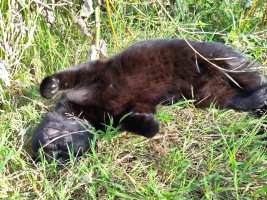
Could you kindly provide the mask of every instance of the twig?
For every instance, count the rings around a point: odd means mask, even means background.
[[[121,48],[120,47],[117,37],[113,24],[111,17],[110,8],[109,4],[109,0],[106,0],[107,11],[109,20],[113,35],[115,42],[117,48]]]
[[[97,50],[100,49],[100,6],[98,2],[97,5],[95,8],[95,21],[96,29],[95,42],[95,46]],[[99,55],[98,53],[98,57],[99,59]]]

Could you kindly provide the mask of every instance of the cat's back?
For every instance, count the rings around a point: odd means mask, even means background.
[[[120,66],[121,70],[125,72],[126,74],[139,73],[165,73],[164,71],[168,70],[168,72],[173,72],[174,67],[178,67],[177,63],[182,63],[186,61],[189,56],[186,53],[186,48],[187,48],[186,44],[184,40],[178,39],[159,39],[155,40],[147,40],[136,43],[128,47],[120,53],[112,57],[111,60],[116,66]]]
[[[154,40],[149,40],[138,42],[130,46],[116,56],[112,57],[110,61],[119,73],[123,76],[131,78],[133,76],[137,79],[143,79],[144,77],[148,80],[168,80],[172,77],[176,79],[186,79],[190,84],[194,77],[207,74],[221,74],[220,70],[209,63],[211,62],[228,70],[232,70],[240,66],[241,66],[240,70],[254,66],[252,65],[241,65],[247,62],[247,58],[242,54],[231,47],[221,43],[213,42],[214,43],[206,42],[202,42],[179,39],[158,39]]]
[[[146,56],[153,55],[162,56],[160,57],[169,56],[174,56],[180,58],[191,57],[196,51],[203,56],[209,58],[225,57],[225,58],[229,57],[233,57],[246,58],[245,55],[235,50],[234,48],[219,42],[202,42],[190,40],[178,39],[156,39],[154,40],[147,40],[138,42],[130,46],[124,50],[122,54],[136,55],[145,54]]]

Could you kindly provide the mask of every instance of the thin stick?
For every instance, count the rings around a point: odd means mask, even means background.
[[[96,49],[99,50],[100,46],[100,6],[98,2],[97,5],[95,9],[95,22],[96,28],[95,43]],[[98,57],[99,59],[99,55],[98,53]]]
[[[117,48],[121,48],[120,47],[117,37],[113,24],[111,17],[110,8],[109,4],[109,0],[106,0],[107,11],[109,19],[110,24],[112,31],[112,32],[115,42]]]

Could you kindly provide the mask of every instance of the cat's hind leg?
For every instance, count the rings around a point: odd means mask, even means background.
[[[40,93],[42,96],[42,97],[50,99],[54,97],[59,91],[72,89],[76,87],[79,83],[80,78],[79,71],[80,70],[65,70],[67,71],[62,71],[54,74],[43,79],[40,85]]]
[[[253,111],[261,108],[266,107],[267,103],[267,86],[262,86],[262,87],[255,91],[251,94],[247,96],[243,97],[235,97],[230,101],[229,106],[231,108],[242,111]]]
[[[92,68],[93,68],[94,63],[90,62],[89,63],[85,63],[69,69],[62,71],[60,71],[50,76],[45,77],[42,81],[40,85],[40,92],[43,97],[51,99],[53,97],[60,91],[67,90],[71,90],[82,84],[80,83],[86,82],[92,78],[93,78],[95,74],[96,74]]]

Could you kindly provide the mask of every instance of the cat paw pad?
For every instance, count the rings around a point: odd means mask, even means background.
[[[55,96],[59,89],[59,79],[55,77],[46,77],[42,82],[40,86],[40,91],[41,95],[45,98],[49,98],[50,99]]]

